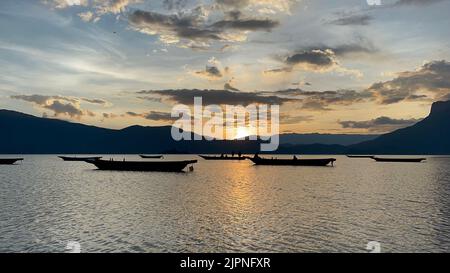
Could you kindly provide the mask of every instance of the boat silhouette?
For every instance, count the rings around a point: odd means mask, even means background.
[[[16,163],[18,161],[22,161],[25,159],[21,158],[0,158],[0,165],[12,165]]]
[[[139,155],[141,158],[146,159],[159,159],[163,157],[163,155]]]
[[[152,172],[152,171],[159,172],[182,172],[188,165],[197,163],[197,160],[173,161],[124,161],[105,160],[98,159],[96,160],[88,160],[85,162],[95,165],[98,169],[103,170],[125,171],[129,171]]]
[[[330,164],[333,165],[336,160],[335,158],[310,159],[271,159],[262,158],[258,156],[253,157],[249,158],[255,165],[262,165],[285,166],[326,166]]]
[[[82,161],[93,160],[100,159],[103,157],[73,157],[61,156],[57,156],[60,158],[64,160],[65,161]]]
[[[378,162],[402,162],[409,163],[407,162],[414,163],[419,163],[428,159],[424,158],[384,158],[374,157],[372,158]]]
[[[245,160],[249,158],[245,156],[210,156],[200,155],[198,156],[206,160]]]

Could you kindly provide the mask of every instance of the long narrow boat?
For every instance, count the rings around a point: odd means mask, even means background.
[[[249,159],[256,165],[264,165],[285,166],[326,166],[330,164],[333,165],[336,160],[335,158],[313,159],[267,159],[259,157],[250,157]]]
[[[60,158],[64,160],[65,161],[79,161],[96,160],[103,158],[101,157],[73,157],[61,156],[57,156]]]
[[[123,161],[103,160],[97,159],[99,160],[87,160],[86,162],[90,163],[94,165],[101,170],[129,171],[152,172],[150,171],[161,172],[182,172],[188,165],[197,163],[197,160],[175,161]]]
[[[349,158],[372,158],[375,156],[371,155],[345,155]]]
[[[404,162],[409,163],[407,162],[414,163],[419,163],[428,159],[424,158],[384,158],[374,157],[372,158],[378,162]]]
[[[243,156],[229,156],[231,157],[225,156],[210,156],[200,155],[198,156],[206,160],[245,160],[249,157]]]
[[[16,163],[18,161],[22,161],[25,159],[21,158],[0,158],[0,165],[12,165]]]
[[[139,155],[141,158],[146,159],[159,159],[163,157],[163,155]]]

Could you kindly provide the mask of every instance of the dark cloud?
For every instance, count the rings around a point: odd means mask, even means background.
[[[435,99],[445,96],[450,93],[450,62],[443,60],[441,61],[434,61],[425,64],[417,70],[398,73],[398,76],[392,80],[384,82],[377,82],[367,89],[372,92],[380,104],[390,104],[403,101],[424,99],[428,99],[428,92]]]
[[[204,106],[213,104],[218,105],[242,105],[246,106],[250,104],[274,104],[278,105],[299,100],[293,98],[284,98],[277,96],[260,94],[256,92],[252,93],[248,92],[235,92],[227,90],[210,90],[188,89],[178,89],[174,90],[171,89],[167,90],[159,90],[141,91],[137,93],[140,95],[147,95],[151,98],[155,96],[161,96],[174,102],[188,105],[192,105],[194,101],[194,97],[202,97]]]
[[[344,15],[341,17],[331,21],[328,23],[330,24],[342,26],[352,25],[356,25],[365,26],[370,24],[370,23],[373,19],[373,17],[367,14],[352,14],[350,15]]]
[[[151,34],[158,34],[164,36],[174,36],[171,38],[182,38],[196,40],[196,39],[217,40],[221,40],[219,31],[202,28],[200,27],[199,16],[195,14],[185,15],[181,15],[175,14],[171,15],[167,15],[149,11],[135,10],[129,17],[129,23],[136,28],[144,32]]]
[[[28,102],[32,103],[44,109],[53,111],[55,116],[64,115],[74,118],[80,118],[83,116],[96,116],[93,112],[86,110],[82,110],[78,104],[82,101],[95,104],[105,104],[106,101],[98,99],[75,98],[71,97],[57,96],[33,95],[15,95],[10,97],[11,98]]]
[[[85,98],[81,98],[81,100],[92,104],[98,104],[103,105],[108,103],[104,100],[100,99],[93,99]]]
[[[305,47],[300,49],[302,51],[311,51],[315,50],[326,51],[328,50],[333,52],[336,56],[340,57],[344,57],[348,55],[361,54],[370,54],[377,53],[379,50],[373,44],[371,40],[362,36],[358,36],[353,39],[353,41],[345,44],[333,45],[316,44],[314,45]]]
[[[202,76],[206,77],[210,79],[219,79],[223,77],[223,75],[219,68],[215,66],[206,66],[205,70],[200,71],[196,71],[195,73]]]
[[[293,55],[286,58],[285,62],[290,65],[305,64],[311,65],[319,67],[328,67],[332,66],[336,63],[334,59],[334,53],[330,51],[316,50],[309,51],[304,51]]]
[[[139,117],[142,115],[131,111],[128,112],[126,114],[133,117]]]
[[[168,15],[149,11],[137,10],[129,15],[129,21],[132,27],[142,32],[152,35],[158,35],[163,42],[172,43],[179,42],[180,39],[185,39],[189,41],[202,42],[208,42],[212,40],[229,41],[235,41],[240,39],[238,34],[247,31],[270,30],[278,25],[278,22],[268,19],[259,19],[257,18],[243,19],[236,17],[226,20],[222,20],[210,23],[205,20],[205,12],[200,6],[199,8],[182,13]]]
[[[65,114],[71,117],[79,117],[83,115],[83,111],[78,108],[78,107],[71,103],[63,103],[59,101],[56,100],[47,105],[43,105],[43,107],[54,112],[56,117],[57,116],[63,114]],[[90,115],[90,111],[88,114]]]
[[[225,90],[234,91],[241,91],[237,88],[232,86],[231,83],[226,83],[224,84],[224,88]]]
[[[335,54],[332,50],[328,49],[323,50],[321,49],[305,49],[292,54],[282,59],[284,66],[279,68],[272,69],[264,71],[264,73],[287,73],[291,72],[298,67],[305,70],[313,71],[318,72],[327,71],[332,69],[338,66],[338,62]]]
[[[373,100],[373,93],[366,91],[347,90],[325,91],[307,91],[297,88],[290,88],[292,89],[287,89],[275,91],[260,91],[261,94],[270,95],[275,95],[283,97],[296,98],[301,102],[301,108],[314,111],[325,111],[332,110],[331,106],[341,105],[346,106],[362,102]]]
[[[176,118],[171,117],[171,113],[165,112],[156,111],[152,111],[145,113],[141,113],[131,112],[132,111],[128,112],[125,114],[132,117],[136,117],[143,118],[148,120],[157,121],[174,121]]]
[[[251,31],[264,30],[268,31],[278,26],[280,22],[274,20],[266,19],[235,19],[231,20],[226,20],[218,21],[210,26],[214,29],[235,29],[245,31]]]
[[[419,119],[395,119],[388,117],[383,116],[378,118],[370,120],[364,121],[339,121],[339,123],[343,128],[360,129],[366,129],[371,132],[378,132],[380,133],[387,132],[406,127],[414,124],[420,121]]]
[[[144,115],[145,118],[149,120],[160,121],[173,121],[174,119],[175,118],[171,117],[171,113],[155,111],[152,111]]]
[[[114,118],[118,117],[118,115],[111,113],[104,113],[102,114],[103,118],[107,119]]]

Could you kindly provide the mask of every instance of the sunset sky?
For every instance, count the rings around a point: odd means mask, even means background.
[[[0,108],[110,128],[121,128],[136,124],[154,126],[172,123],[170,113],[173,105],[193,103],[193,96],[203,96],[204,103],[239,104],[262,103],[281,104],[281,132],[360,133],[381,133],[411,125],[427,115],[433,100],[450,100],[450,0],[382,0],[381,6],[369,6],[366,0],[202,0],[1,0],[0,5]]]

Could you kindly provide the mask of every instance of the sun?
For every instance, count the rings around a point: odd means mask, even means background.
[[[238,129],[237,127],[235,138],[236,139],[244,138],[249,136],[250,134],[249,130],[247,128],[243,127],[239,127]]]

